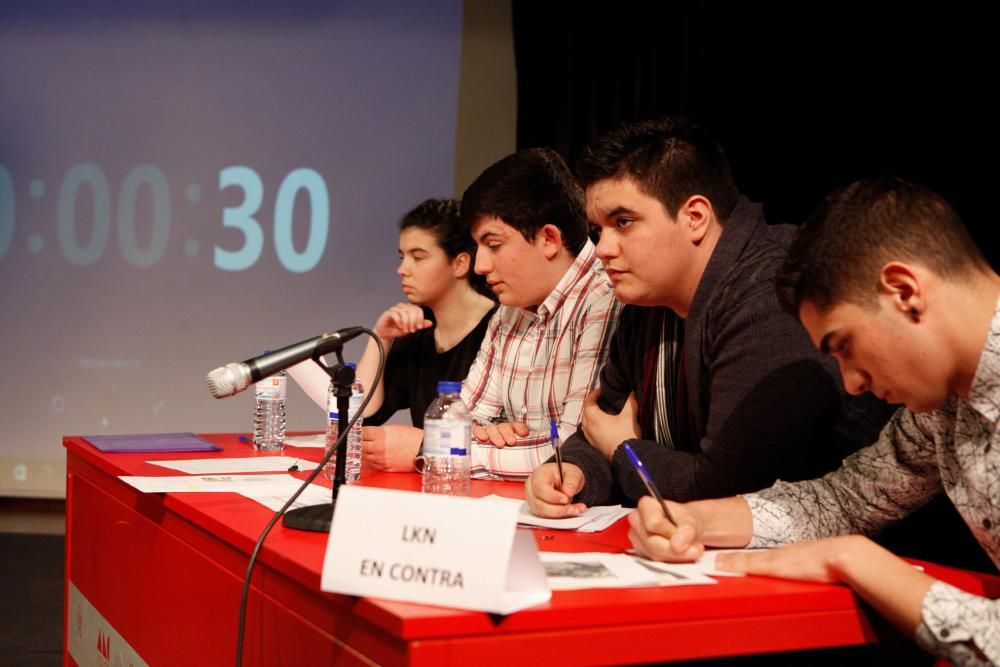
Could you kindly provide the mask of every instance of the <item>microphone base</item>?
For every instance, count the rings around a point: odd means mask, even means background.
[[[285,527],[307,531],[329,533],[334,509],[333,503],[322,504],[304,507],[289,511],[284,516],[282,522]]]

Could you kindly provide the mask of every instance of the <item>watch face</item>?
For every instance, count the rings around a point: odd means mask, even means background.
[[[423,454],[418,454],[414,460],[414,467],[415,471],[421,474],[424,472],[425,464],[425,458]]]

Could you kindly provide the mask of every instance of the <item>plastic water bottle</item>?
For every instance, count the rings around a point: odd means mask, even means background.
[[[424,418],[424,436],[423,453],[425,461],[422,483],[423,492],[465,496],[469,495],[470,483],[470,470],[471,414],[460,396],[461,382],[440,381],[437,387],[439,396],[429,405]]]
[[[260,381],[255,384],[255,398],[253,444],[257,451],[279,453],[283,452],[286,423],[286,409],[285,405],[287,384],[287,374],[284,370]]]
[[[358,418],[347,438],[347,455],[345,469],[345,478],[347,483],[352,483],[358,481],[360,477],[362,454],[362,426],[363,418]],[[326,444],[327,450],[335,446],[339,435],[339,414],[332,381],[328,391],[328,423]],[[355,377],[349,401],[348,420],[358,414],[365,397],[363,386],[359,378]],[[336,454],[334,454],[325,467],[324,472],[329,480],[335,477],[336,464]],[[356,369],[356,364],[349,362],[347,366]]]

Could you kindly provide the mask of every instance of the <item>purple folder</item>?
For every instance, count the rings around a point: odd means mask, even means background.
[[[103,452],[182,452],[221,451],[223,448],[201,438],[193,433],[160,433],[156,434],[106,435],[82,436],[85,440]]]

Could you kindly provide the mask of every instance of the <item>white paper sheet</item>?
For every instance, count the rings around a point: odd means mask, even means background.
[[[533,535],[516,529],[517,507],[506,503],[483,503],[476,499],[354,486],[342,487],[333,518],[320,584],[324,591],[377,597],[506,614],[545,602],[551,597]]]
[[[301,483],[289,485],[288,489],[266,493],[249,492],[245,491],[240,494],[263,505],[271,510],[276,512],[285,504]],[[299,496],[289,509],[296,509],[302,507],[322,504],[331,502],[332,494],[331,489],[311,483]]]
[[[147,463],[191,474],[208,475],[224,473],[271,472],[281,472],[288,471],[292,465],[297,465],[298,469],[304,471],[312,470],[317,467],[317,463],[293,457],[283,456],[259,456],[240,458],[221,458],[217,457],[193,459],[148,461]]]
[[[315,434],[285,437],[284,441],[285,445],[300,447],[319,448],[325,449],[326,443],[326,433]]]
[[[701,572],[696,564],[676,564],[655,562],[627,554],[543,552],[539,554],[545,567],[550,587],[554,590],[568,590],[644,586],[683,586],[687,585],[716,584],[716,580]]]
[[[526,502],[521,500],[492,494],[481,499],[485,502],[498,502],[515,504],[519,505],[518,524],[525,526],[565,530],[574,530],[578,532],[598,532],[604,530],[631,512],[631,508],[624,508],[619,505],[588,507],[581,516],[558,519],[551,519],[538,517],[532,514]]]
[[[571,590],[601,588],[619,588],[641,586],[658,586],[665,577],[662,573],[656,573],[640,565],[635,559],[628,555],[597,552],[577,553],[555,552],[541,552],[540,556],[546,573],[549,585],[552,590]]]
[[[723,571],[716,569],[715,562],[717,555],[724,553],[745,551],[753,552],[762,550],[744,549],[706,549],[701,558],[697,562],[683,563],[661,563],[657,561],[646,561],[651,564],[664,566],[673,569],[682,574],[695,576],[700,575],[715,577],[719,576],[726,577],[740,577],[746,575],[737,572]],[[645,560],[638,556],[631,549],[626,552],[640,560]]]
[[[708,576],[717,574],[713,566],[714,558],[705,562],[689,563],[665,563],[646,559],[630,553],[629,555],[640,565],[651,571],[662,575],[661,585],[681,585],[707,583],[716,583],[716,580]],[[730,575],[734,573],[724,573]]]
[[[144,493],[179,492],[246,492],[267,494],[287,489],[289,482],[301,485],[301,481],[287,474],[276,474],[274,475],[196,475],[151,477],[147,476],[120,476],[119,479]]]

